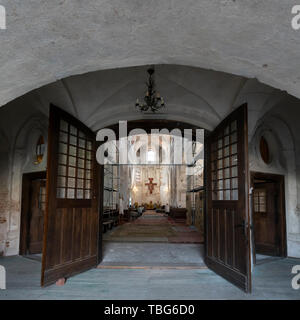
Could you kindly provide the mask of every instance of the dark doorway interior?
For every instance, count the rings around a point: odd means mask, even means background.
[[[35,254],[42,254],[43,238],[44,219],[46,196],[46,172],[37,172],[35,173],[23,174],[22,191],[22,199],[21,222],[20,252],[20,255]]]
[[[251,182],[253,189],[252,205],[253,211],[254,245],[255,253],[264,255],[286,257],[286,222],[284,188],[284,176],[264,173],[252,172],[251,175]]]

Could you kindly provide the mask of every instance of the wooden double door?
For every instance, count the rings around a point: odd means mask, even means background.
[[[102,259],[101,245],[103,190],[103,171],[96,161],[96,143],[94,133],[78,120],[55,106],[50,106],[50,113],[48,143],[47,196],[44,235],[42,273],[42,285],[48,285],[63,277],[65,278],[96,266]],[[247,292],[251,291],[250,256],[249,227],[249,187],[247,106],[243,105],[227,117],[208,137],[205,142],[206,154],[206,194],[207,204],[205,221],[206,245],[206,264],[214,271]]]
[[[50,105],[48,144],[46,212],[45,216],[41,284],[45,286],[53,283],[62,278],[66,278],[96,266],[102,257],[100,220],[102,210],[101,206],[103,190],[100,186],[100,182],[104,178],[100,167],[96,161],[96,141],[94,132],[74,117],[57,107]]]

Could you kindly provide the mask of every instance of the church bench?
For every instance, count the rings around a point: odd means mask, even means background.
[[[170,211],[170,217],[174,219],[186,219],[186,217],[187,209],[185,208],[171,208]]]
[[[104,234],[109,228],[111,230],[113,226],[114,222],[114,220],[107,220],[109,221],[104,221],[103,224],[103,230]]]

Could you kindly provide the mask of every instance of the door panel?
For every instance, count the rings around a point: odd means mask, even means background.
[[[42,252],[43,240],[43,236],[44,214],[45,210],[46,184],[45,180],[33,180],[31,183],[30,209],[29,218],[30,219],[29,224],[29,233],[28,250],[30,254],[37,254]]]
[[[50,284],[63,277],[65,278],[94,267],[98,264],[101,250],[99,243],[99,206],[100,192],[99,188],[100,170],[95,158],[96,152],[96,143],[94,133],[79,121],[67,113],[56,107],[51,105],[50,112],[48,142],[47,189],[47,200],[45,221],[42,274],[41,282],[43,286]]]
[[[268,182],[270,183],[259,183],[254,186],[254,192],[253,199],[254,203],[253,207],[254,209],[254,223],[255,245],[256,253],[267,255],[276,256],[281,256],[280,239],[279,216],[280,205],[278,199],[279,195],[279,191],[276,183]]]
[[[249,227],[249,195],[248,140],[247,113],[247,106],[243,105],[226,118],[211,134],[206,141],[207,159],[206,177],[207,185],[206,240],[206,262],[208,267],[234,284],[248,293],[251,289]]]

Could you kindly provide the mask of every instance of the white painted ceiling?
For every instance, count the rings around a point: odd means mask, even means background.
[[[215,70],[250,78],[256,78],[267,85],[287,91],[291,94],[300,97],[300,31],[296,31],[291,28],[291,9],[296,1],[290,0],[153,0],[146,1],[136,0],[41,0],[37,1],[23,0],[1,0],[7,11],[7,30],[0,30],[0,106],[34,89],[67,77],[92,71],[142,65],[159,64],[185,65]],[[234,95],[243,85],[242,78],[222,74],[219,83],[212,80],[205,72],[198,75],[199,79],[189,77],[195,73],[193,68],[187,68],[184,76],[179,66],[174,72],[159,72],[160,87],[170,106],[174,107],[174,119],[180,110],[190,118],[193,112],[189,105],[201,105],[202,119],[207,118],[206,114],[211,107],[216,108],[216,112],[210,112],[208,126],[212,126],[223,114],[228,112],[228,107],[235,99]],[[91,109],[83,111],[82,118],[95,127],[97,120],[91,111],[100,107],[107,108],[110,113],[121,117],[120,104],[121,99],[117,99],[116,92],[123,98],[123,104],[127,101],[125,108],[130,108],[137,92],[142,93],[144,71],[143,67],[136,77],[129,76],[127,72],[117,73],[121,77],[115,78],[115,73],[103,73],[99,89],[99,81],[93,82],[93,73],[80,86],[83,92],[80,98],[77,90],[79,83],[76,77],[65,82],[71,92],[75,106],[83,106],[87,95],[93,100]],[[209,92],[208,87],[216,88],[213,95]],[[105,114],[102,119],[104,124],[109,115]],[[181,101],[189,100],[182,108]],[[98,91],[99,95],[89,95]],[[202,93],[198,97],[199,89]],[[201,91],[198,87],[201,82]]]
[[[220,123],[222,119],[240,105],[247,102],[249,110],[250,126],[254,126],[257,119],[287,95],[283,92],[260,83],[256,80],[219,72],[211,71],[199,68],[174,65],[155,65],[155,73],[156,89],[164,98],[167,107],[159,113],[144,114],[135,108],[135,102],[138,97],[141,101],[146,93],[146,83],[148,79],[147,66],[98,71],[66,78],[32,91],[24,96],[8,104],[6,109],[14,110],[9,106],[16,106],[18,110],[27,110],[28,114],[32,113],[37,109],[47,116],[50,103],[60,107],[73,115],[95,131],[101,128],[117,123],[121,120],[162,119],[179,121],[189,123],[210,130]]]

